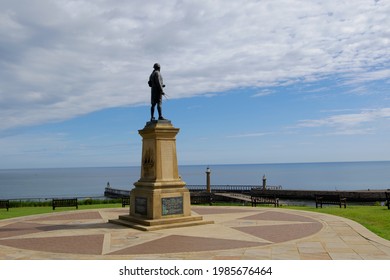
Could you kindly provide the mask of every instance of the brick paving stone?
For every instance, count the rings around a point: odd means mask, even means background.
[[[178,235],[173,235],[158,239],[145,243],[127,248],[110,254],[159,254],[181,252],[195,252],[202,251],[223,250],[240,248],[247,247],[251,247],[260,246],[268,243],[252,242],[235,240],[210,238],[196,237],[182,236]]]
[[[40,224],[29,223],[21,222],[16,222],[4,226],[0,228],[0,238],[14,237],[17,236],[33,233],[40,232],[39,228]]]
[[[277,221],[281,221],[310,222],[316,222],[314,219],[310,218],[300,215],[293,214],[280,212],[278,211],[265,211],[267,212],[257,214],[243,218],[240,219],[251,220],[260,220]]]
[[[8,239],[0,240],[0,245],[4,245],[27,250],[34,250],[47,252],[60,253],[85,254],[101,254],[102,250],[103,235],[85,235],[83,236],[70,236],[43,238],[36,238],[14,239]]]
[[[322,223],[305,223],[301,224],[275,225],[262,226],[250,227],[236,227],[236,229],[241,231],[272,242],[283,242],[291,240],[305,237],[313,234],[319,231],[322,227]]]
[[[55,214],[51,216],[47,216],[41,217],[34,219],[30,219],[33,221],[49,221],[68,220],[76,220],[95,219],[102,219],[102,217],[99,212],[95,211],[91,212],[80,212],[76,213],[60,214]]]

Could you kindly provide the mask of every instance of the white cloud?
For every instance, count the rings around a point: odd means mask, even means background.
[[[252,96],[253,97],[261,97],[273,94],[273,91],[272,91],[268,89],[263,89],[265,90],[262,90]]]
[[[239,138],[256,137],[260,137],[268,135],[273,134],[272,132],[259,132],[257,133],[249,133],[233,135],[227,136],[227,138]]]
[[[367,109],[362,111],[358,113],[348,114],[340,114],[320,119],[312,120],[303,120],[299,122],[299,127],[311,128],[326,127],[333,129],[329,134],[336,135],[348,135],[365,134],[369,134],[373,133],[374,128],[371,126],[366,128],[366,125],[371,125],[379,121],[384,120],[390,120],[390,108],[382,108],[378,109]]]
[[[146,83],[154,62],[160,61],[168,95],[172,98],[177,98],[216,92],[242,87],[261,87],[293,82],[298,79],[310,81],[331,74],[340,73],[352,80],[370,81],[374,79],[389,79],[389,71],[385,70],[390,60],[390,34],[387,28],[390,24],[390,3],[386,1],[280,1],[171,1],[167,2],[123,1],[61,1],[1,1],[0,8],[0,106],[1,129],[62,120],[108,107],[127,106],[149,102],[149,89]],[[337,119],[327,121],[337,123]]]

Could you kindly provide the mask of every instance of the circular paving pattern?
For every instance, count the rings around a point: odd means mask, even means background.
[[[108,220],[128,213],[128,209],[105,209],[93,211],[76,211],[57,213],[6,220],[0,222],[0,246],[16,248],[16,249],[42,252],[42,258],[51,258],[51,254],[57,254],[53,257],[62,258],[79,256],[86,258],[120,258],[131,255],[135,255],[140,258],[155,255],[163,255],[169,258],[169,254],[192,253],[220,250],[231,250],[261,247],[307,237],[317,233],[323,228],[323,224],[316,219],[303,215],[271,208],[217,207],[193,207],[193,215],[202,215],[205,220],[213,220],[214,224],[172,229],[161,230],[153,232],[143,232],[108,223]]]

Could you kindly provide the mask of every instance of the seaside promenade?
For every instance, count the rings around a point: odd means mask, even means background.
[[[213,220],[213,224],[145,232],[132,229],[109,223],[108,220],[128,213],[128,208],[68,211],[9,219],[0,221],[0,259],[6,260],[25,259],[47,260],[52,259],[78,260],[83,259],[91,260],[106,259],[165,260],[169,259],[186,260],[326,260],[390,260],[390,242],[379,237],[357,223],[341,217],[319,213],[268,207],[238,207],[192,206],[192,215],[202,215],[205,220]]]

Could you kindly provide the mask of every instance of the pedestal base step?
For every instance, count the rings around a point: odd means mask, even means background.
[[[193,216],[172,218],[151,220],[145,220],[135,217],[128,215],[119,216],[119,219],[109,220],[110,223],[116,224],[139,230],[146,231],[150,231],[173,228],[193,226],[200,225],[211,224],[215,222],[211,221],[204,221],[202,216]]]

